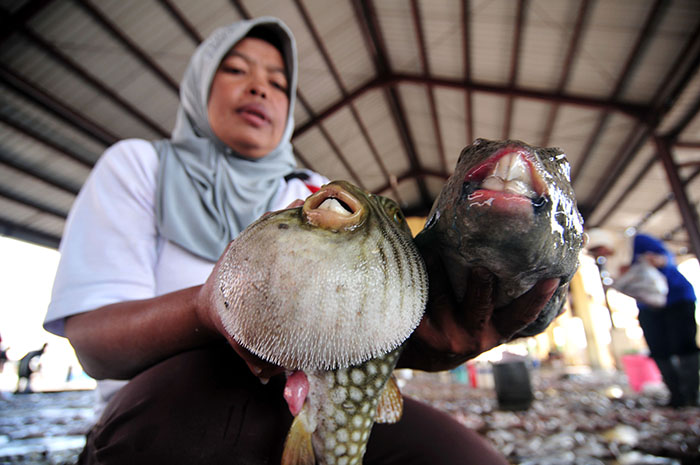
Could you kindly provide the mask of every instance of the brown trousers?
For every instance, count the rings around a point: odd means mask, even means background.
[[[227,346],[190,351],[171,358],[141,373],[113,397],[100,419],[87,436],[87,443],[78,464],[169,464],[246,465],[279,464],[284,442],[292,417],[282,396],[284,376],[277,376],[264,386],[249,372],[239,357]],[[421,465],[462,464],[508,464],[488,442],[447,415],[412,399],[406,397],[403,419],[394,425],[377,424],[373,428],[364,460],[364,465],[385,464]]]

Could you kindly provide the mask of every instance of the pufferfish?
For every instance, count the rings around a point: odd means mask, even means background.
[[[405,341],[420,322],[426,305],[428,281],[424,263],[413,242],[410,231],[398,205],[390,199],[368,193],[346,181],[335,181],[324,186],[305,201],[303,206],[272,213],[253,223],[232,242],[216,271],[218,284],[217,309],[227,331],[238,343],[264,360],[286,368],[289,372],[284,394],[294,418],[282,456],[282,465],[348,465],[361,463],[374,421],[395,422],[401,417],[402,399],[392,374]]]

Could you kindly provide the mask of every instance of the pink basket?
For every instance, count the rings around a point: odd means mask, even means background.
[[[622,357],[625,372],[627,376],[630,387],[636,392],[640,392],[645,384],[650,383],[662,383],[661,375],[654,361],[650,357],[642,355],[627,355]]]

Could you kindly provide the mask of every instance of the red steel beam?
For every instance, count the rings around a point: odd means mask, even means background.
[[[463,39],[462,43],[464,56],[464,84],[471,82],[471,25],[470,0],[464,0],[462,3],[462,25]],[[474,140],[473,117],[473,110],[472,91],[465,85],[465,117],[466,143],[469,144]]]
[[[510,95],[523,98],[569,105],[620,112],[638,120],[646,120],[649,110],[647,106],[567,94],[556,94],[530,89],[495,85],[444,78],[422,76],[403,73],[390,73],[385,75],[381,74],[358,88],[345,97],[332,104],[317,114],[317,116],[296,128],[295,133],[295,138],[346,106],[350,102],[373,90],[393,87],[403,82],[422,84],[430,84],[434,86],[502,95]]]
[[[617,100],[628,83],[632,76],[632,71],[640,61],[644,51],[647,49],[654,35],[654,31],[658,26],[663,16],[664,11],[668,4],[668,0],[656,0],[654,4],[647,15],[645,22],[638,35],[636,41],[614,86],[612,91],[609,96],[610,100]],[[587,142],[583,151],[571,171],[571,177],[572,183],[575,182],[579,175],[583,171],[607,124],[611,115],[607,109],[601,115],[595,128],[592,132]],[[631,135],[637,131],[637,127],[629,134]]]
[[[692,206],[685,191],[684,186],[678,174],[678,169],[673,159],[671,152],[672,143],[669,139],[661,137],[654,137],[654,141],[656,145],[659,155],[664,167],[683,221],[683,223],[688,234],[692,250],[696,256],[700,256],[700,231],[696,211]]]
[[[647,128],[642,130],[642,124],[638,122],[628,139],[622,146],[622,150],[616,158],[614,166],[595,188],[593,198],[588,200],[588,205],[592,206],[591,213],[602,200],[620,176],[623,169],[656,129],[673,104],[686,88],[700,68],[700,20],[696,27],[659,86],[652,101],[649,113],[655,116],[653,122],[647,122]],[[697,113],[700,106],[700,98],[698,98],[678,123],[664,136],[672,142],[680,135]],[[631,142],[638,131],[642,137],[638,138],[636,143]],[[616,204],[620,204],[623,198],[619,198]]]
[[[377,70],[378,79],[392,72],[387,58],[385,43],[373,4],[370,0],[355,0],[352,2],[356,17],[363,33],[366,44]],[[414,169],[420,169],[420,164],[412,137],[407,124],[405,112],[397,89],[393,86],[385,86],[384,95],[401,139],[410,166]],[[417,178],[416,182],[424,205],[430,205],[432,201],[423,178]],[[352,93],[356,96],[361,94]]]
[[[700,141],[675,141],[674,144],[675,147],[679,148],[700,149]]]
[[[340,90],[343,97],[347,97],[348,93],[338,70],[332,60],[318,31],[313,23],[307,9],[306,9],[301,0],[295,0],[295,4],[303,19],[312,37],[317,48],[321,54],[336,84]],[[390,179],[390,175],[369,134],[369,132],[360,117],[354,102],[349,102],[348,107],[363,137],[367,143],[374,158],[384,176],[387,181]],[[341,156],[341,161],[351,173],[355,173],[351,166],[347,161],[344,156]],[[395,189],[393,193],[398,202],[401,203],[400,196]],[[360,182],[358,174],[353,174],[357,179]],[[330,139],[330,133],[327,138]]]

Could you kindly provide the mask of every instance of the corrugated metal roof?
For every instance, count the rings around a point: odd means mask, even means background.
[[[56,247],[72,199],[105,147],[121,138],[161,138],[174,126],[180,79],[195,46],[217,27],[247,16],[277,15],[291,27],[299,44],[300,68],[294,144],[299,163],[333,178],[349,179],[371,191],[396,198],[408,213],[425,213],[453,169],[461,148],[475,138],[517,138],[533,144],[560,146],[570,158],[574,187],[588,226],[603,226],[620,232],[632,226],[669,240],[677,249],[699,245],[697,220],[683,223],[681,210],[696,215],[700,192],[700,72],[700,4],[695,0],[365,0],[349,1],[303,0],[148,0],[32,0],[20,1],[0,0],[0,88],[0,232]],[[662,161],[666,148],[676,169],[668,171]],[[669,183],[677,174],[680,188]]]

